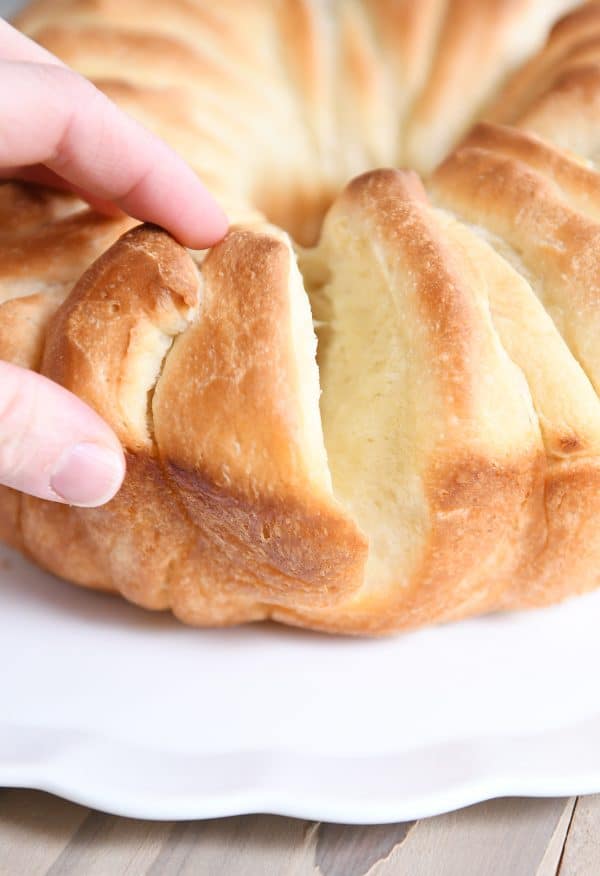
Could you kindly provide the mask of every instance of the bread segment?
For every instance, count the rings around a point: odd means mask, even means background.
[[[321,410],[334,491],[370,539],[366,580],[361,589],[333,611],[294,613],[278,611],[276,617],[330,630],[381,632],[418,625],[424,618],[442,620],[492,607],[509,582],[524,546],[534,548],[544,539],[540,497],[541,439],[525,381],[500,345],[477,270],[478,248],[469,249],[468,233],[457,240],[445,217],[432,209],[416,175],[379,170],[352,181],[328,213],[318,249],[304,255],[320,340]]]
[[[512,300],[508,323],[506,311],[499,313],[499,330],[508,351],[527,376],[543,433],[547,459],[545,494],[547,537],[542,551],[528,558],[514,588],[503,597],[506,605],[541,604],[597,586],[600,543],[596,522],[600,509],[600,362],[598,355],[598,302],[600,298],[600,226],[597,222],[597,181],[587,189],[580,184],[587,171],[575,162],[524,134],[488,128],[476,131],[435,173],[431,187],[438,201],[465,219],[521,275],[520,294]]]
[[[318,408],[319,380],[315,360],[315,342],[309,306],[291,248],[282,235],[234,231],[208,255],[202,267],[204,288],[201,318],[174,344],[155,392],[153,404],[156,440],[163,463],[177,487],[191,520],[207,531],[224,566],[222,578],[277,604],[328,604],[360,585],[366,550],[362,534],[332,495]]]
[[[426,174],[432,171],[481,112],[507,76],[535,49],[545,40],[550,23],[575,4],[569,0],[545,0],[544,4],[529,0],[507,3],[496,0],[457,0],[446,5],[445,15],[435,50],[434,59],[425,84],[415,102],[405,130],[405,141],[402,162]]]
[[[600,320],[598,306],[600,283],[597,267],[600,250],[600,225],[570,204],[568,194],[548,176],[521,160],[514,159],[494,150],[471,146],[468,140],[437,169],[432,182],[432,190],[440,201],[474,225],[484,228],[499,240],[502,254],[525,275],[596,390],[600,389],[600,347],[597,342]]]
[[[531,110],[545,94],[551,91],[562,77],[594,60],[598,61],[598,41],[600,37],[600,2],[594,1],[580,4],[576,9],[554,24],[547,39],[537,52],[509,78],[486,111],[485,120],[500,124],[515,124]]]
[[[553,28],[546,44],[506,84],[484,115],[488,121],[509,124],[547,139],[558,147],[569,150],[582,159],[597,162],[600,155],[600,140],[597,121],[600,108],[600,2],[589,2],[582,5],[559,21]]]
[[[529,107],[518,120],[518,127],[543,137],[562,149],[568,150],[597,169],[600,158],[600,142],[599,127],[597,122],[600,109],[600,38],[594,50],[596,55],[595,61],[568,72],[556,80],[551,88]]]

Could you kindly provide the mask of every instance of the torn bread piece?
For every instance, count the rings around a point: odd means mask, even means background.
[[[359,529],[332,494],[319,413],[319,379],[315,358],[316,344],[308,301],[288,238],[267,228],[261,233],[233,229],[224,241],[213,248],[202,265],[203,288],[201,316],[173,345],[154,393],[153,408],[156,440],[161,460],[176,486],[191,520],[211,539],[215,569],[220,566],[212,589],[229,588],[271,604],[294,606],[332,604],[361,584],[367,547]],[[173,607],[177,615],[190,622],[207,623],[206,607],[187,592],[186,601]]]
[[[285,604],[327,603],[361,583],[366,550],[363,536],[332,495],[318,410],[319,388],[310,311],[291,247],[275,236],[235,231],[202,262],[201,274],[188,253],[164,232],[144,225],[128,233],[90,268],[51,323],[41,371],[87,401],[112,425],[129,455],[124,489],[102,509],[76,509],[23,497],[22,526],[26,547],[37,561],[56,573],[88,586],[119,590],[128,599],[151,608],[170,607],[189,623],[232,623],[268,616],[268,600]],[[243,241],[245,269],[233,255]]]

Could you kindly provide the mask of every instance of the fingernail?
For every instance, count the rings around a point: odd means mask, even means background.
[[[92,443],[82,442],[67,449],[61,456],[50,479],[50,487],[62,500],[70,504],[86,507],[94,507],[102,504],[111,498],[120,486],[123,476],[123,460],[117,453],[106,447]]]

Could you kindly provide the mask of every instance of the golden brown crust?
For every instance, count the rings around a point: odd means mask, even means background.
[[[23,183],[0,184],[0,358],[22,367],[39,370],[48,323],[82,272],[132,221],[128,219],[108,219],[95,215],[73,196],[45,190]],[[23,550],[20,513],[22,496],[9,488],[0,487],[0,539]]]
[[[137,338],[146,338],[150,354],[158,339],[159,366],[163,350],[156,332],[175,332],[187,326],[187,317],[197,304],[198,274],[188,254],[162,231],[142,226],[129,233],[102,257],[81,280],[49,326],[42,371],[97,408],[111,422],[128,451],[126,480],[119,494],[103,508],[81,510],[23,496],[21,523],[25,548],[36,561],[54,573],[89,587],[118,591],[147,608],[167,608],[171,603],[169,582],[181,579],[182,556],[190,550],[195,537],[161,471],[147,419],[148,377],[155,382],[154,367],[137,374],[127,369],[127,354]],[[142,424],[131,416],[123,417],[124,382],[128,377],[133,386],[126,397],[130,402],[137,397],[142,403]]]
[[[596,61],[566,72],[555,80],[552,86],[530,105],[518,121],[519,128],[536,134],[559,147],[570,151],[584,161],[588,159],[596,165],[600,149],[600,141],[597,122],[600,105],[600,51]]]
[[[547,40],[536,54],[511,76],[494,100],[486,112],[486,118],[490,121],[502,124],[513,124],[525,115],[530,107],[565,73],[584,62],[590,51],[597,54],[598,40],[600,36],[600,3],[596,2],[581,3],[576,9],[558,21],[553,27]]]
[[[116,497],[101,509],[78,509],[46,502],[32,497],[24,496],[21,520],[25,547],[30,555],[41,565],[53,573],[88,587],[119,592],[128,599],[150,609],[166,609],[174,603],[170,590],[185,578],[185,556],[194,546],[194,532],[181,512],[156,459],[143,452],[127,454],[127,473],[124,485]],[[199,574],[195,586],[202,593],[202,580]]]
[[[580,362],[596,389],[600,389],[600,360],[594,333],[598,328],[598,287],[594,280],[596,260],[600,251],[600,225],[571,206],[565,188],[559,188],[552,179],[538,172],[524,161],[515,160],[498,153],[471,146],[466,142],[436,172],[433,182],[434,191],[449,207],[475,225],[482,226],[505,242],[515,261],[523,264],[522,268],[551,313],[576,358]]]
[[[87,400],[113,426],[127,452],[127,476],[121,492],[102,509],[71,509],[0,489],[0,535],[55,573],[86,586],[116,591],[148,609],[170,609],[186,623],[218,625],[271,617],[336,632],[383,633],[496,609],[542,604],[598,586],[600,490],[600,368],[597,276],[600,256],[600,182],[593,164],[600,152],[600,3],[591,3],[555,26],[545,47],[508,82],[490,115],[516,122],[515,129],[480,124],[431,178],[435,208],[415,175],[393,171],[368,172],[339,191],[349,178],[376,165],[407,162],[428,172],[460,136],[518,62],[538,46],[556,18],[573,0],[426,0],[357,0],[332,8],[317,0],[228,0],[218,5],[188,0],[156,0],[150,18],[142,0],[38,0],[18,18],[21,26],[177,148],[229,209],[237,224],[221,244],[194,259],[160,229],[132,224],[95,215],[75,199],[12,183],[0,185],[0,357],[41,371]],[[313,245],[329,205],[319,245],[301,255],[320,326],[321,421],[308,305],[289,239],[262,217],[290,229],[301,243]]]
[[[478,130],[437,170],[433,180],[435,194],[444,205],[487,231],[494,245],[511,258],[517,269],[534,287],[574,359],[586,374],[590,384],[573,374],[573,379],[557,383],[554,391],[559,402],[550,415],[547,399],[533,396],[544,430],[548,461],[544,497],[547,533],[540,550],[527,557],[514,585],[502,598],[503,607],[540,604],[563,598],[569,591],[582,592],[598,585],[597,557],[600,539],[594,523],[600,511],[598,480],[600,476],[600,410],[597,394],[589,392],[589,384],[600,389],[600,361],[597,352],[599,290],[595,281],[600,255],[598,181],[586,191],[585,179],[589,171],[557,152],[549,157],[549,147],[523,134],[487,128]]]
[[[5,300],[25,294],[63,289],[68,290],[95,258],[114,242],[121,233],[136,223],[127,218],[115,220],[100,216],[89,209],[24,232],[6,233],[2,238],[0,250],[0,300]]]
[[[538,554],[546,536],[542,501],[544,457],[529,455],[509,467],[491,464],[489,460],[470,458],[461,463],[455,459],[440,461],[425,478],[432,525],[428,540],[423,546],[423,563],[409,581],[396,582],[395,590],[382,595],[372,592],[328,610],[290,610],[277,608],[270,615],[276,620],[332,633],[362,635],[379,635],[414,629],[428,624],[447,622],[507,607],[525,607],[525,599],[518,603],[512,594],[515,576],[528,553]],[[554,593],[549,602],[566,595],[565,588],[561,594]]]
[[[103,509],[74,509],[24,496],[21,521],[26,549],[43,567],[86,586],[118,591],[147,608],[166,608],[171,604],[169,581],[178,575],[181,557],[194,537],[162,473],[156,455],[148,403],[162,359],[173,336],[186,327],[197,305],[198,273],[188,253],[163,232],[143,225],[130,231],[87,271],[49,325],[41,372],[79,395],[109,421],[128,450],[126,482],[117,496]],[[69,549],[59,547],[66,539]]]
[[[0,234],[28,231],[83,208],[83,204],[71,195],[63,195],[57,192],[44,189],[37,186],[24,183],[0,181]]]
[[[231,568],[230,575],[241,583],[247,580],[262,598],[278,602],[329,601],[359,586],[365,555],[365,543],[354,525],[315,477],[304,451],[295,384],[289,290],[291,250],[284,243],[265,234],[233,231],[204,261],[201,318],[178,339],[164,366],[153,400],[155,431],[159,452],[186,505],[189,516],[208,534]]]
[[[292,252],[275,238],[236,231],[202,263],[203,284],[189,255],[165,233],[143,226],[128,233],[91,267],[53,319],[48,332],[42,372],[79,395],[111,423],[130,452],[125,485],[116,498],[103,509],[64,509],[36,499],[24,499],[22,522],[26,547],[39,563],[56,573],[86,585],[118,590],[129,599],[150,608],[171,607],[183,620],[206,623],[234,622],[267,616],[261,600],[295,604],[329,602],[359,583],[365,548],[360,534],[324,488],[320,488],[302,456],[290,362],[289,265]],[[147,355],[157,359],[148,371],[132,370],[140,356],[139,337],[146,339]],[[159,336],[181,334],[170,353]],[[132,416],[137,400],[143,401],[143,423]],[[70,551],[58,550],[65,533],[69,534]]]
[[[124,236],[84,274],[48,328],[42,372],[83,398],[111,424],[127,449],[149,451],[152,446],[152,427],[146,395],[153,390],[156,375],[173,337],[186,327],[198,305],[199,275],[190,256],[164,232],[147,226],[139,226]]]
[[[482,110],[510,72],[539,44],[556,15],[574,4],[567,1],[547,4],[546,15],[535,0],[518,0],[509,4],[495,0],[456,0],[447,4],[432,64],[425,84],[414,105],[406,131],[404,161],[426,173],[433,169]]]
[[[344,190],[326,220],[321,245],[331,273],[330,288],[342,294],[335,284],[338,271],[346,283],[347,235],[360,252],[366,277],[360,293],[373,300],[376,295],[389,295],[393,302],[387,320],[397,322],[393,344],[399,345],[408,370],[394,391],[402,400],[397,420],[386,424],[389,440],[397,445],[400,458],[410,458],[404,469],[393,470],[393,456],[387,473],[398,496],[406,496],[407,508],[383,505],[383,515],[394,528],[395,539],[385,547],[387,568],[374,567],[361,589],[333,608],[275,609],[274,618],[336,632],[383,633],[480,612],[496,606],[525,554],[539,550],[545,536],[542,498],[544,454],[536,422],[521,377],[501,349],[480,290],[475,286],[471,266],[449,237],[444,221],[431,207],[416,175],[380,170],[357,178]],[[363,502],[368,480],[366,470],[348,472],[345,451],[336,438],[336,399],[328,400],[332,364],[321,364],[324,387],[323,415],[334,487],[365,529],[375,535],[372,509]],[[374,249],[377,258],[369,265],[362,241]],[[374,465],[366,446],[361,466]],[[380,416],[374,403],[367,409],[367,418]],[[380,281],[373,281],[377,264],[382,266]],[[422,521],[416,513],[421,490]],[[486,387],[494,386],[493,406]],[[473,262],[483,255],[477,248],[472,254]],[[413,496],[415,479],[423,486]],[[355,301],[345,300],[345,309],[356,306]]]
[[[485,150],[521,162],[538,172],[562,191],[570,204],[580,212],[597,221],[600,217],[600,175],[588,164],[581,161],[581,153],[573,154],[560,149],[530,132],[506,126],[493,125],[488,123],[478,123],[469,134],[465,142],[466,146]]]
[[[544,540],[538,551],[525,558],[513,583],[502,596],[496,607],[506,609],[529,608],[559,602],[570,596],[585,593],[598,587],[600,583],[600,541],[597,524],[600,508],[600,447],[596,447],[596,457],[563,461],[562,465],[548,466],[544,492],[544,504],[547,524]]]
[[[555,25],[546,44],[507,84],[486,115],[491,121],[515,124],[520,128],[544,137],[559,147],[570,150],[583,159],[596,160],[600,146],[597,121],[600,104],[600,2],[591,2],[583,5]]]

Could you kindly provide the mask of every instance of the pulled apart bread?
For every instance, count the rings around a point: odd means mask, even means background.
[[[233,223],[227,238],[208,252],[191,254],[160,229],[99,217],[75,200],[12,182],[0,187],[0,357],[42,372],[83,398],[113,426],[127,453],[127,476],[121,492],[102,509],[76,509],[0,490],[0,536],[54,573],[88,587],[112,590],[149,609],[170,609],[187,624],[218,625],[268,618],[338,633],[384,633],[497,609],[542,605],[600,584],[600,178],[593,165],[599,151],[600,4],[589,3],[558,23],[536,55],[511,72],[541,41],[566,2],[341,2],[336,6],[305,0],[254,3],[157,3],[156,17],[143,16],[141,0],[39,0],[20,18],[20,26],[82,71],[185,154],[229,208]],[[412,165],[427,175],[424,184],[413,170],[373,170],[378,164]],[[436,167],[476,116],[485,118]]]

